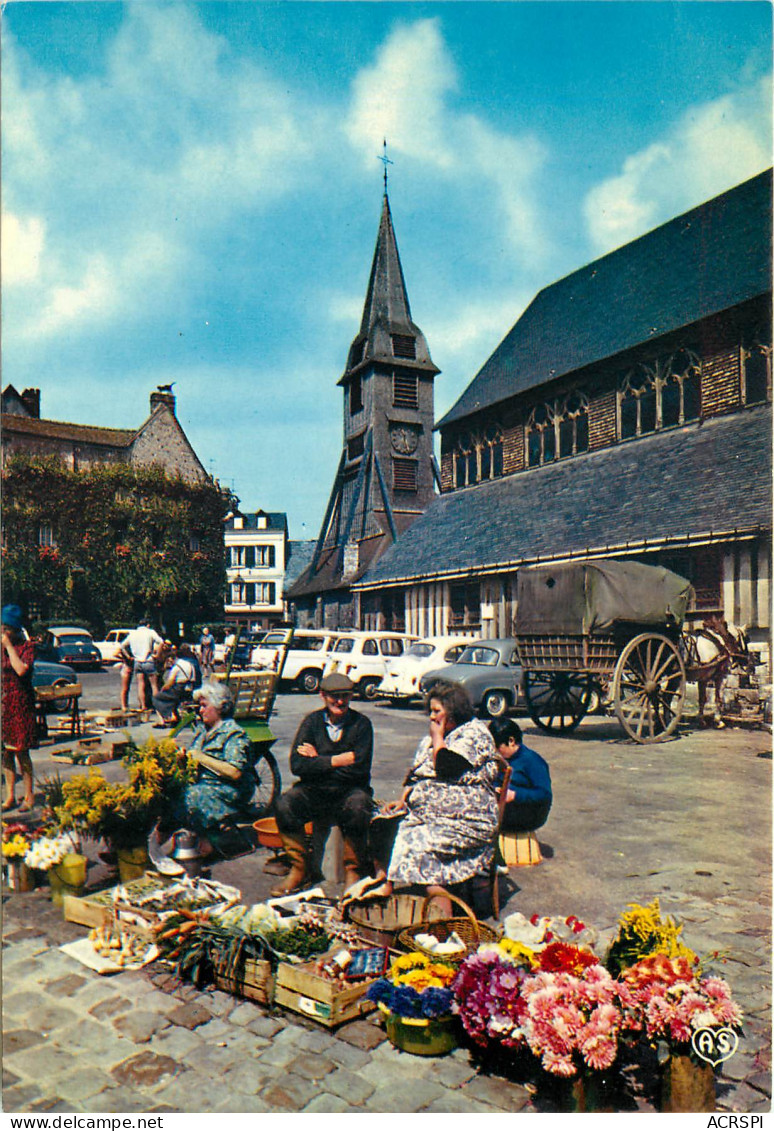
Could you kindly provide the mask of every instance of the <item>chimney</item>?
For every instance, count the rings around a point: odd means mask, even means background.
[[[40,419],[40,389],[36,388],[28,388],[23,391],[21,395],[21,399],[30,417]]]
[[[151,414],[155,411],[158,406],[163,405],[167,406],[174,415],[175,411],[176,401],[175,397],[171,392],[161,391],[153,391],[150,396],[150,402]]]

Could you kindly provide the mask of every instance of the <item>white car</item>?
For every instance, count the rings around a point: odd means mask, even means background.
[[[106,635],[104,641],[95,641],[95,647],[99,650],[103,663],[107,664],[119,662],[120,656],[120,647],[123,642],[132,629],[128,628],[111,629]]]
[[[399,633],[379,631],[371,632],[350,630],[338,633],[337,638],[330,648],[323,672],[324,676],[336,671],[347,676],[355,683],[359,695],[369,700],[378,697],[378,688],[386,672],[386,661],[402,655],[406,648],[418,638]]]
[[[425,672],[445,664],[453,664],[471,641],[470,637],[456,635],[428,637],[415,641],[407,647],[402,655],[387,660],[385,666],[385,675],[378,689],[378,694],[389,698],[394,702],[422,695],[419,686],[420,679]]]
[[[318,691],[329,648],[337,635],[329,630],[297,630],[294,634],[286,655],[281,682],[294,684],[300,690],[310,693]],[[268,632],[260,644],[251,651],[250,666],[265,669],[274,669],[279,661],[281,648],[287,637],[287,630],[280,629]]]

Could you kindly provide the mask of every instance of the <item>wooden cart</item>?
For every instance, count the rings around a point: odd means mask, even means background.
[[[681,719],[685,697],[686,675],[681,646],[681,628],[692,590],[688,581],[666,569],[633,562],[604,559],[547,566],[533,566],[519,571],[517,583],[518,607],[514,631],[523,672],[523,688],[529,714],[538,727],[553,734],[573,732],[588,711],[599,687],[606,688],[618,719],[628,736],[638,743],[662,742],[673,734]]]

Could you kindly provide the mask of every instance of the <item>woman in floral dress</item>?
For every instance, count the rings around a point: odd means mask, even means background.
[[[2,756],[5,785],[5,796],[2,806],[3,813],[15,808],[16,762],[21,770],[24,793],[21,810],[29,812],[34,806],[33,769],[29,751],[36,742],[35,705],[32,677],[34,658],[34,645],[22,635],[22,611],[17,605],[6,605],[2,610]]]
[[[406,814],[397,833],[387,874],[388,883],[392,885],[424,884],[429,895],[442,896],[437,902],[450,914],[449,900],[443,900],[443,888],[466,880],[487,869],[491,863],[498,820],[498,806],[494,782],[497,771],[496,751],[488,728],[475,717],[468,695],[461,686],[453,683],[439,682],[433,687],[428,704],[430,718],[429,735],[420,742],[400,800],[385,807],[384,813],[395,813],[405,808]]]

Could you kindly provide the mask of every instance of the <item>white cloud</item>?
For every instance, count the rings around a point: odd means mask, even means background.
[[[604,181],[589,192],[584,203],[584,212],[591,240],[600,253],[625,243],[660,223],[760,172],[771,163],[771,77],[767,76],[755,85],[694,108],[685,114],[668,135],[627,158],[620,173]]]
[[[371,169],[384,137],[391,151],[402,155],[473,194],[479,208],[489,193],[503,218],[502,226],[514,250],[524,261],[540,261],[547,251],[547,240],[536,205],[535,179],[547,155],[543,146],[534,136],[508,134],[493,127],[476,114],[460,112],[452,103],[459,84],[455,67],[436,18],[397,27],[377,53],[375,61],[361,71],[352,83],[352,102],[344,129],[352,145],[360,151],[364,166]]]
[[[43,251],[45,238],[45,225],[37,215],[23,218],[11,213],[4,213],[2,217],[2,230],[0,238],[2,257],[2,282],[5,287],[19,283],[28,283],[36,279],[39,273],[41,256]]]
[[[117,297],[116,283],[109,265],[103,256],[96,255],[90,258],[80,281],[75,285],[59,285],[51,287],[46,305],[27,322],[25,331],[28,336],[33,333],[42,336],[76,327],[81,322],[107,316],[115,306]]]

